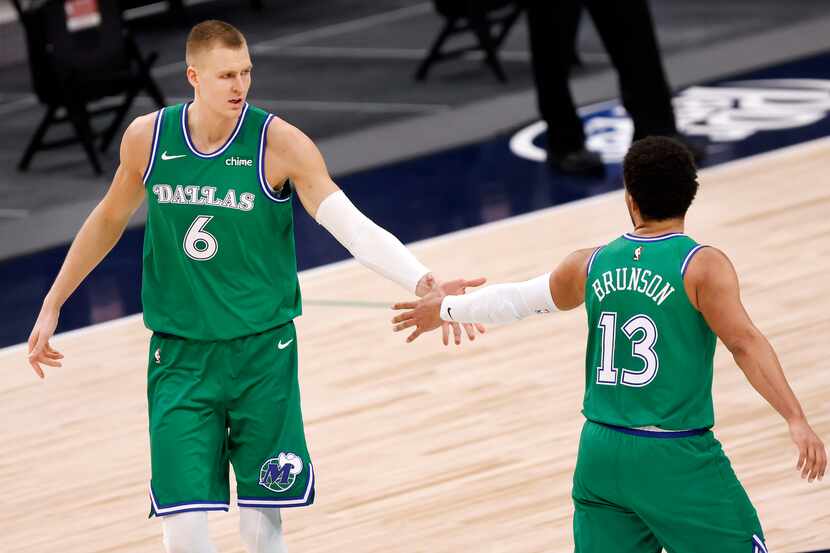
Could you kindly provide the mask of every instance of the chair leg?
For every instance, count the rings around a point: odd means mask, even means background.
[[[126,93],[125,99],[118,109],[110,124],[101,136],[101,140],[99,148],[101,152],[106,152],[117,132],[122,125],[124,120],[136,97],[139,89],[138,82],[130,87]]]
[[[34,155],[40,148],[43,139],[50,125],[52,124],[57,107],[56,105],[50,103],[45,114],[32,137],[21,158],[18,164],[18,169],[22,171],[27,171]]]
[[[499,81],[506,82],[507,78],[503,70],[497,54],[496,47],[492,38],[487,21],[483,15],[479,15],[471,14],[469,18],[471,27],[477,36],[480,45],[485,54],[485,61],[492,69]]]
[[[513,26],[515,24],[522,12],[521,8],[517,8],[514,12],[510,14],[503,20],[502,20],[500,29],[494,40],[494,44],[496,49],[500,48]]]
[[[453,17],[448,19],[442,30],[436,38],[429,50],[427,55],[420,64],[415,74],[415,80],[422,81],[426,79],[429,70],[432,64],[441,58],[441,49],[447,39],[453,31],[458,18]]]
[[[102,169],[93,142],[93,135],[89,123],[89,115],[84,104],[80,102],[73,101],[66,106],[68,116],[83,147],[96,174],[101,175]]]

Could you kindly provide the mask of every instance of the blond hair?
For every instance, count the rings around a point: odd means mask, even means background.
[[[235,49],[241,48],[247,44],[244,35],[236,28],[230,24],[219,20],[207,20],[196,25],[191,29],[186,42],[186,63],[192,66],[196,55],[200,53],[208,50],[216,46],[220,46]]]

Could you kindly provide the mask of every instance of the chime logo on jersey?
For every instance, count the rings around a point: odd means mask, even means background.
[[[271,458],[264,462],[260,471],[259,484],[270,491],[277,493],[286,491],[291,488],[297,477],[303,470],[303,461],[295,454],[282,452],[275,458]]]
[[[642,246],[638,246],[634,251],[633,261],[639,261],[643,250]]]

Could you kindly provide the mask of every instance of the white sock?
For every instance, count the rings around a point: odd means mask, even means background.
[[[240,508],[240,535],[248,553],[288,553],[282,534],[282,524],[280,510],[275,508]]]
[[[196,511],[162,516],[163,538],[164,547],[167,553],[217,553],[209,537],[207,512],[201,511]]]

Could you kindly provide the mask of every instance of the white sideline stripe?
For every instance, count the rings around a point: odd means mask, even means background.
[[[384,59],[414,61],[422,59],[427,53],[427,49],[415,48],[349,47],[311,46],[287,46],[265,51],[259,54],[276,57],[297,57],[335,59]],[[499,52],[500,59],[504,61],[527,62],[531,60],[530,51],[516,50]],[[479,61],[484,59],[484,53],[476,51],[464,54],[461,59],[472,61]]]
[[[291,109],[313,111],[345,111],[352,112],[357,111],[373,113],[396,112],[409,113],[416,112],[433,113],[452,109],[451,105],[443,104],[397,103],[375,102],[323,101],[307,100],[285,100],[253,99],[249,97],[245,99],[248,104],[278,113]],[[173,104],[192,102],[194,97],[167,97],[168,101]],[[150,96],[136,96],[136,103],[155,105],[155,101]]]
[[[359,31],[380,24],[400,20],[430,12],[432,8],[431,2],[423,2],[418,4],[355,19],[332,24],[314,29],[310,29],[249,45],[249,51],[254,54],[312,39],[329,37],[354,31]],[[185,70],[185,60],[158,66],[151,71],[152,75],[163,76]]]
[[[429,245],[437,244],[458,238],[511,226],[528,221],[543,218],[560,211],[565,211],[604,201],[616,195],[622,196],[624,190],[620,189],[527,213],[452,232],[446,234],[417,241],[407,244],[408,249],[420,249]],[[715,167],[700,170],[700,176],[710,176],[762,161],[786,156],[796,152],[809,153],[830,145],[830,136],[829,136],[775,150],[724,163]],[[131,322],[142,317],[142,312],[132,315],[57,334],[52,338],[59,339],[75,336],[81,336],[100,329],[120,326]],[[309,278],[337,270],[349,264],[359,264],[353,258],[298,272],[299,277]],[[24,350],[27,344],[25,343],[0,348],[0,355],[18,350]]]

